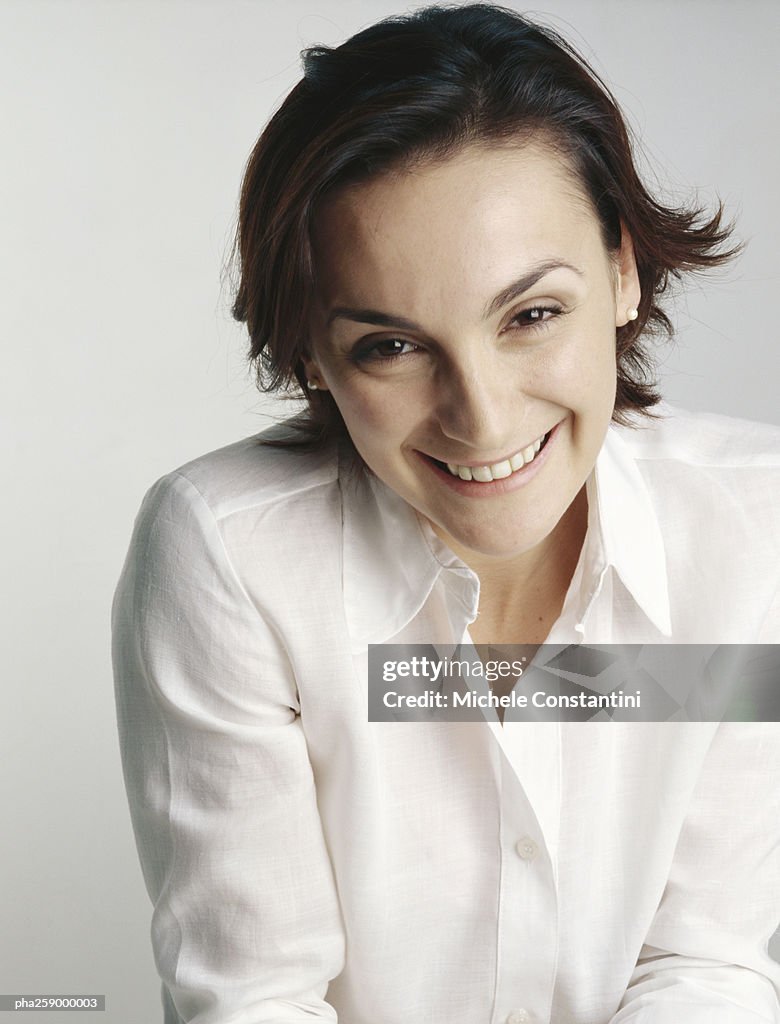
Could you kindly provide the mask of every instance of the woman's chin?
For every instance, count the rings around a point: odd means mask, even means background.
[[[468,565],[468,556],[504,562],[523,555],[538,546],[549,532],[536,528],[519,532],[516,525],[511,532],[497,524],[492,528],[484,525],[465,528],[452,526],[450,530],[438,524],[430,524],[439,537]]]

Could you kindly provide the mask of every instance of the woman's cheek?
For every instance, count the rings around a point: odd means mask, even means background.
[[[399,424],[399,411],[391,393],[387,394],[375,386],[376,382],[369,381],[355,382],[340,391],[340,395],[334,393],[334,398],[348,427],[356,430],[365,436],[372,433],[387,430],[389,424]]]
[[[566,348],[554,369],[554,385],[561,398],[568,397],[572,407],[594,407],[615,397],[617,371],[614,338],[607,332],[598,332],[596,336]]]

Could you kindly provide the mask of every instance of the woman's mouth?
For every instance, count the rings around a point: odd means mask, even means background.
[[[549,442],[555,437],[560,423],[553,428],[510,456],[497,462],[478,465],[465,465],[443,461],[420,451],[416,452],[428,465],[434,468],[437,476],[456,490],[471,494],[486,494],[501,493],[531,478],[546,459]]]
[[[549,431],[521,450],[515,453],[510,457],[495,463],[478,466],[464,466],[454,463],[446,463],[431,456],[427,456],[441,469],[449,471],[451,475],[456,476],[463,480],[484,483],[507,478],[530,464],[545,445],[552,431]]]

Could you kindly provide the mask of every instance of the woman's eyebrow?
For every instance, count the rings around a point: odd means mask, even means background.
[[[580,276],[584,276],[584,272],[579,268],[565,261],[552,259],[541,262],[530,268],[528,272],[502,290],[488,305],[483,315],[483,319],[488,319],[514,299],[522,295],[532,287],[542,278],[554,270],[562,268],[570,270]]]
[[[511,301],[525,293],[547,274],[554,270],[562,268],[570,270],[583,277],[583,270],[563,260],[546,260],[531,267],[527,272],[496,295],[487,305],[482,318],[487,320]],[[345,319],[376,326],[414,331],[421,331],[422,327],[407,318],[370,309],[337,306],[330,311],[327,321],[328,328],[337,319]]]

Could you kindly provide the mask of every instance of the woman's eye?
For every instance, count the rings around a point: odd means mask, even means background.
[[[373,361],[388,362],[405,355],[417,348],[412,343],[402,339],[393,338],[382,340],[359,352],[356,357],[360,361]]]
[[[552,306],[535,306],[520,311],[510,320],[510,325],[516,325],[523,328],[542,326],[563,312],[560,307]]]
[[[419,346],[400,338],[388,338],[367,345],[355,353],[351,358],[358,363],[374,362],[385,365],[401,358],[405,357],[418,350]],[[563,314],[562,307],[550,305],[540,305],[521,310],[511,320],[508,328],[532,329],[545,327],[548,322]]]

